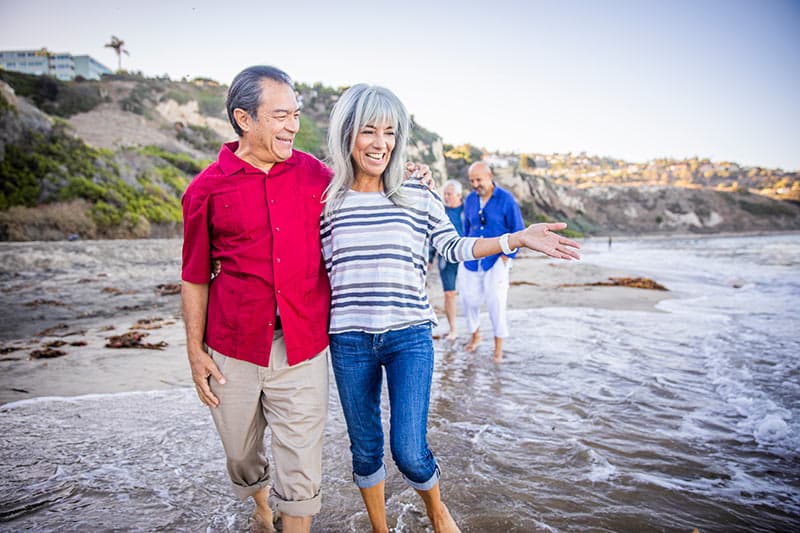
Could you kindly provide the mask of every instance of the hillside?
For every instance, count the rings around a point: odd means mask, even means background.
[[[180,196],[192,177],[214,158],[222,142],[235,138],[223,108],[227,87],[207,79],[179,81],[122,74],[95,81],[60,82],[54,79],[0,71],[0,240],[177,236],[181,228]],[[797,173],[726,166],[724,171],[738,178],[736,187],[715,179],[716,164],[699,160],[695,163],[659,161],[638,167],[628,163],[584,156],[490,154],[469,145],[458,147],[444,145],[439,136],[414,122],[408,157],[430,165],[439,184],[450,176],[466,183],[466,167],[473,161],[483,157],[495,166],[499,182],[515,192],[528,222],[547,219],[565,220],[581,231],[591,233],[638,233],[684,231],[744,231],[800,228],[800,208],[796,204],[749,193],[772,187],[776,196],[790,198],[798,183]],[[324,159],[329,111],[343,89],[298,83],[297,89],[303,112],[295,147]],[[683,163],[693,179],[686,183]]]
[[[800,230],[800,173],[773,169],[740,167],[734,163],[719,163],[697,159],[679,161],[663,159],[641,164],[578,154],[491,154],[472,145],[444,146],[448,174],[468,188],[467,169],[470,163],[481,158],[493,166],[497,181],[514,193],[528,222],[540,220],[565,220],[577,231],[590,234],[704,233]]]

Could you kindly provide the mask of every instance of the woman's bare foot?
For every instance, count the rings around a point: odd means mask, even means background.
[[[441,512],[436,516],[429,516],[433,525],[435,533],[461,533],[461,532],[445,505],[441,503]]]

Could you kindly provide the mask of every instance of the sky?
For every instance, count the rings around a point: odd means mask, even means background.
[[[800,0],[728,0],[462,1],[408,0],[403,2],[298,0],[221,2],[191,1],[0,0],[0,50],[47,48],[51,51],[90,55],[114,70],[118,61],[112,49],[103,47],[114,34],[123,40],[131,55],[122,57],[123,68],[154,76],[208,77],[226,84],[244,67],[266,63],[286,70],[296,81],[339,87],[365,82],[386,86],[398,95],[420,125],[441,135],[446,144],[470,143],[491,150],[542,153],[582,152],[640,162],[661,157],[707,157],[713,160],[799,171],[800,163]]]

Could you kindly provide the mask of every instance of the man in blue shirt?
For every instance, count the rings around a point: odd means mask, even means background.
[[[486,301],[495,339],[494,362],[501,362],[503,338],[509,335],[506,314],[506,308],[511,260],[517,254],[515,249],[505,253],[489,256],[482,259],[462,263],[457,276],[458,288],[466,320],[467,328],[471,333],[471,338],[466,347],[466,351],[475,351],[480,340],[479,315],[481,304]],[[495,237],[525,229],[519,207],[511,193],[494,184],[492,171],[487,163],[481,161],[472,164],[468,171],[470,183],[473,189],[464,202],[464,235],[468,237]]]

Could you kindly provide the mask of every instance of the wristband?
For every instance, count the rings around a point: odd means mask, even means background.
[[[506,233],[499,237],[499,243],[502,251],[505,255],[509,255],[517,252],[518,248],[511,249],[509,246],[508,241],[510,234]]]

